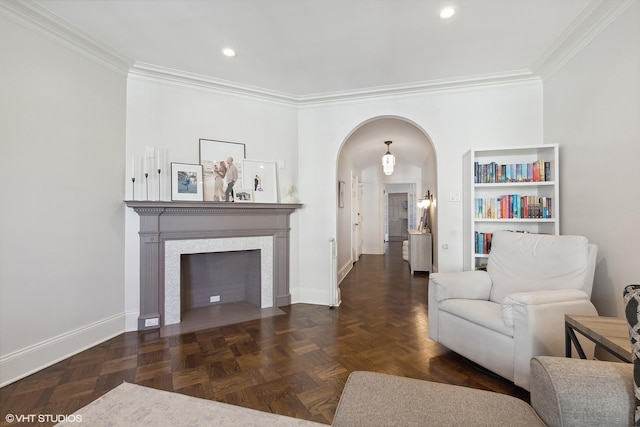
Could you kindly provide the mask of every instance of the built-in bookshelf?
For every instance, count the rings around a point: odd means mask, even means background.
[[[464,244],[464,270],[485,268],[490,250],[492,236],[495,231],[506,230],[517,232],[548,234],[559,234],[559,148],[557,143],[537,146],[508,147],[470,150],[464,156],[464,195],[463,200]]]

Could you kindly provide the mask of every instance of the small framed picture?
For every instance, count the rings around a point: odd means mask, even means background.
[[[178,163],[171,163],[171,182],[172,200],[181,201],[203,201],[203,172],[202,165]]]
[[[234,187],[234,202],[241,203],[250,203],[254,201],[253,189],[247,189],[241,188],[235,189]]]
[[[338,204],[339,208],[344,208],[344,204],[345,190],[346,185],[345,181],[340,180],[339,182],[338,189]]]
[[[278,203],[277,182],[276,162],[270,161],[249,160],[245,159],[243,162],[243,188],[248,189],[253,189],[253,200],[257,203]]]

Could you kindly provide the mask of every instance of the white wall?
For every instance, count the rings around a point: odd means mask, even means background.
[[[437,247],[440,271],[462,270],[462,203],[447,201],[449,192],[462,192],[462,155],[471,147],[542,144],[542,87],[538,82],[519,86],[480,88],[439,93],[428,93],[301,107],[299,118],[299,145],[304,148],[299,151],[299,179],[300,197],[306,206],[299,214],[300,236],[300,251],[305,254],[300,259],[300,272],[304,271],[305,281],[300,283],[299,300],[310,303],[328,304],[329,262],[325,243],[329,237],[337,237],[335,189],[331,186],[324,191],[318,184],[317,175],[337,176],[336,161],[340,146],[347,136],[361,124],[374,117],[393,116],[406,118],[423,129],[433,142],[438,161],[438,229],[440,244],[448,244],[448,250]]]
[[[123,187],[124,171],[126,77],[13,22],[0,15],[0,170],[2,175],[0,223],[0,386],[10,382],[120,333],[123,329],[124,223]]]
[[[352,251],[352,246],[351,237],[353,220],[352,217],[353,204],[352,195],[352,176],[361,177],[361,172],[354,163],[352,155],[341,155],[338,164],[338,169],[337,182],[344,182],[344,207],[338,207],[336,213],[338,228],[338,235],[344,237],[337,240],[337,256],[338,280],[340,281],[350,270],[354,261]],[[333,187],[337,194],[338,189],[334,181],[328,175],[326,183],[333,183]]]
[[[422,179],[422,192],[419,197],[426,195],[427,189],[431,193],[433,200],[431,204],[428,208],[429,212],[429,221],[432,237],[433,271],[435,272],[439,271],[438,266],[438,251],[436,250],[439,246],[438,225],[438,209],[439,195],[437,191],[438,187],[437,183],[438,169],[437,159],[434,152],[434,154],[428,157],[422,167],[423,172]],[[420,208],[418,211],[418,215],[422,214]]]
[[[623,317],[622,291],[625,285],[640,282],[640,89],[640,3],[636,3],[607,28],[557,73],[544,82],[544,102],[545,142],[560,144],[561,182],[560,189],[562,234],[583,234],[599,246],[598,259],[592,298],[600,315]]]
[[[127,139],[127,158],[144,153],[145,146],[161,147],[167,152],[167,162],[199,163],[199,138],[244,143],[248,159],[284,161],[285,169],[277,169],[281,198],[286,194],[286,187],[297,182],[297,107],[253,98],[237,96],[199,88],[171,84],[143,76],[131,75],[128,82]],[[137,318],[139,314],[139,239],[138,235],[139,217],[129,208],[126,214],[126,296],[127,330],[137,330]],[[291,217],[291,283],[294,288],[298,279],[297,268],[299,255],[296,212]],[[170,201],[170,181],[165,177],[161,190],[161,199]],[[144,199],[146,195],[141,184],[136,190],[136,199]],[[131,198],[131,181],[124,185],[127,198]],[[157,200],[157,190],[151,192],[150,199]],[[323,247],[328,248],[328,242]]]

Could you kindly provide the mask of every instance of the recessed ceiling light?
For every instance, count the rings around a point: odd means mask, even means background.
[[[453,7],[444,7],[440,12],[439,17],[442,19],[449,19],[455,15],[456,11]]]
[[[236,52],[231,48],[224,48],[223,50],[222,48],[222,52],[225,56],[229,57],[233,57],[236,56]]]

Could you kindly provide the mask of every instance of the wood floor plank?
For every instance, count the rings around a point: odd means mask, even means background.
[[[282,313],[242,322],[170,335],[164,331],[127,332],[0,389],[1,411],[0,426],[8,425],[4,419],[5,414],[70,414],[125,381],[159,389],[330,424],[348,375],[354,370],[367,370],[494,391],[529,400],[529,394],[512,383],[480,368],[428,338],[427,274],[411,275],[407,263],[401,260],[401,242],[391,242],[387,255],[363,255],[341,283],[342,304],[336,308],[306,304],[297,304],[281,308]]]

